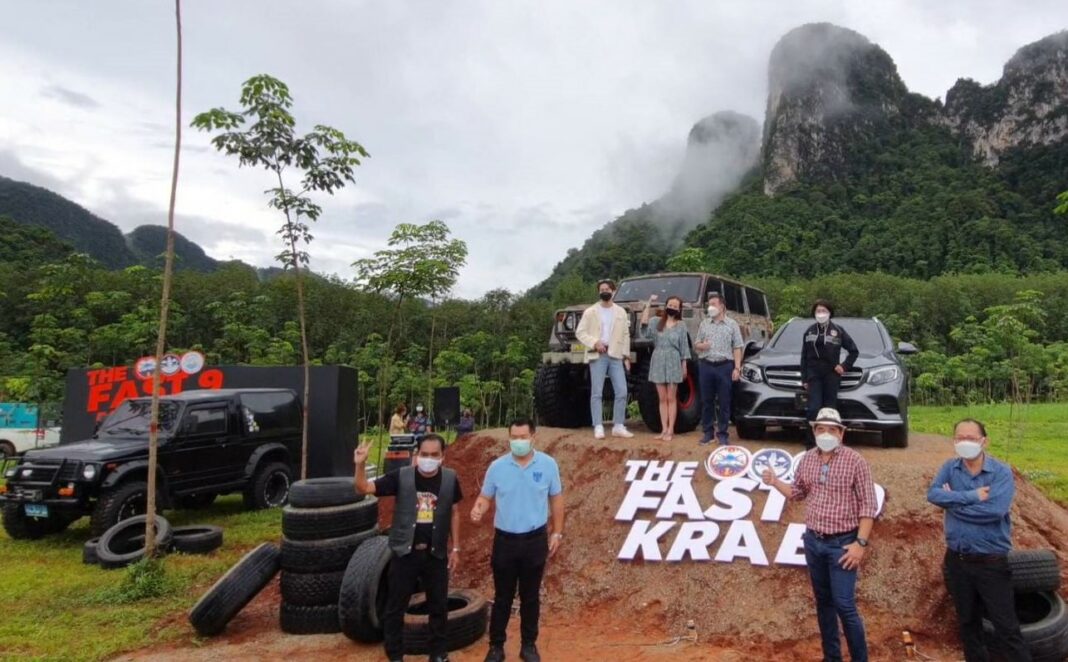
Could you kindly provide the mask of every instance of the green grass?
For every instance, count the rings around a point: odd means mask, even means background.
[[[955,423],[962,418],[969,417],[982,421],[986,425],[992,454],[1014,465],[1046,494],[1063,505],[1068,505],[1068,404],[1036,404],[1012,407],[1006,404],[966,407],[946,407],[914,406],[910,408],[910,426],[912,431],[951,435]]]

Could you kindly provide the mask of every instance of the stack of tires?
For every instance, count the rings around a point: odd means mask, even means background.
[[[1068,659],[1068,610],[1063,599],[1057,593],[1062,581],[1058,559],[1052,550],[1015,550],[1009,553],[1009,563],[1012,573],[1012,581],[1015,592],[1015,606],[1023,637],[1029,648],[1032,662],[1061,662]],[[992,624],[984,619],[984,630],[991,650],[997,650],[997,642]]]
[[[292,485],[282,519],[283,540],[281,546],[281,598],[280,624],[283,631],[292,634],[336,633],[341,630],[338,606],[345,571],[355,553],[367,541],[377,539],[378,504],[375,497],[356,493],[353,478],[318,478],[298,481]]]

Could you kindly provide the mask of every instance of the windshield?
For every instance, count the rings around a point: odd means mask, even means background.
[[[621,283],[613,301],[618,303],[627,302],[647,301],[652,294],[658,295],[658,301],[662,303],[670,296],[678,296],[685,302],[693,303],[700,301],[701,276],[688,275],[627,280]]]
[[[834,323],[844,328],[856,344],[860,353],[866,355],[875,355],[884,353],[887,349],[882,335],[879,330],[877,323],[869,319],[835,319]],[[803,340],[802,335],[816,321],[810,318],[794,320],[782,327],[771,342],[771,346],[784,351],[795,351],[800,352]]]
[[[104,420],[98,431],[98,436],[126,436],[147,435],[150,418],[150,400],[126,400]],[[164,401],[160,401],[159,406],[160,433],[168,433],[172,431],[176,423],[179,407],[177,403]]]

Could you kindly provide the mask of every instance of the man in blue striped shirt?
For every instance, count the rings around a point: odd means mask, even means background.
[[[1030,662],[1031,658],[1022,636],[1016,613],[1007,554],[1012,549],[1010,511],[1015,489],[1012,468],[985,453],[988,442],[985,425],[973,419],[964,419],[955,426],[953,442],[957,457],[946,462],[936,475],[928,491],[927,500],[945,511],[944,525],[947,548],[944,560],[944,576],[958,615],[960,634],[967,662],[986,662],[989,658],[983,639],[982,619],[986,617],[994,626],[997,641],[1009,662]]]

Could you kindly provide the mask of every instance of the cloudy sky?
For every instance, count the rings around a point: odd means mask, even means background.
[[[731,109],[763,119],[768,52],[782,33],[804,22],[828,21],[857,30],[891,53],[908,88],[938,98],[961,76],[991,84],[1016,48],[1068,26],[1068,1],[1015,2],[973,0],[857,2],[853,0],[759,1],[537,0],[390,1],[325,0],[184,0],[184,120],[215,105],[236,109],[240,82],[257,73],[271,73],[291,86],[299,129],[324,122],[362,143],[372,155],[358,171],[356,183],[324,203],[311,251],[314,269],[351,279],[350,263],[382,247],[395,224],[442,219],[469,246],[470,257],[454,293],[469,298],[501,285],[518,292],[542,280],[567,251],[621,212],[661,195],[675,176],[691,124],[714,111]],[[127,230],[144,223],[164,224],[173,142],[174,44],[173,3],[165,0],[0,0],[0,174],[53,189]],[[266,172],[243,170],[210,148],[208,135],[185,132],[178,200],[178,229],[218,259],[236,258],[267,267],[280,248],[274,233],[280,218],[265,207]]]

